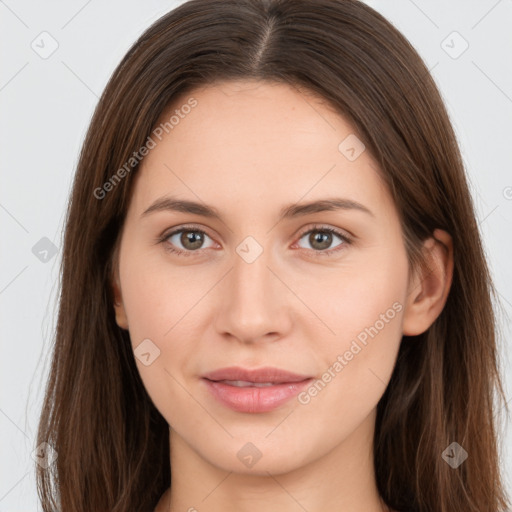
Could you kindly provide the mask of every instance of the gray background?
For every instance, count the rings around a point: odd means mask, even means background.
[[[49,363],[49,351],[56,319],[56,306],[63,223],[68,196],[80,148],[95,105],[111,73],[135,39],[160,16],[182,2],[158,0],[119,0],[28,1],[0,0],[0,103],[1,107],[0,130],[1,159],[0,218],[2,233],[2,261],[0,268],[1,351],[0,356],[0,512],[38,510],[32,455],[34,449],[37,424]],[[491,268],[502,303],[500,348],[507,398],[512,398],[509,353],[511,336],[512,278],[509,263],[512,259],[511,229],[512,223],[512,178],[511,165],[512,143],[512,0],[449,1],[400,0],[367,2],[393,23],[415,46],[431,70],[446,103],[460,143],[478,212],[478,216]],[[511,489],[512,454],[510,449],[512,434],[506,422],[502,444],[507,488]],[[48,56],[53,44],[59,44],[55,52]]]

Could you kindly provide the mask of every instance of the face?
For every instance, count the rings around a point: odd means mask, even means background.
[[[177,108],[182,115],[143,160],[134,183],[133,194],[121,236],[115,289],[119,302],[115,312],[118,324],[129,331],[139,372],[152,401],[171,426],[173,436],[184,441],[199,458],[228,471],[260,473],[291,471],[350,444],[363,429],[373,424],[375,409],[391,376],[401,338],[408,287],[408,263],[396,208],[368,151],[364,150],[353,127],[318,98],[284,84],[244,81],[210,85],[179,99],[162,119],[167,120]],[[202,209],[171,208],[173,202],[162,203],[164,198],[199,203]],[[196,101],[194,108],[182,108],[192,97]],[[232,373],[214,371],[236,367]]]

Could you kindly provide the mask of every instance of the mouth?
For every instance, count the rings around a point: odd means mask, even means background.
[[[283,405],[290,400],[313,381],[313,377],[298,374],[275,368],[247,369],[236,367],[230,367],[217,370],[206,374],[202,378],[212,396],[221,404],[237,412],[252,413],[261,413],[271,411]]]
[[[220,382],[231,386],[240,387],[267,387],[286,383],[284,382],[251,382],[238,380],[232,381],[234,380],[222,380],[220,381],[211,381],[214,382]]]

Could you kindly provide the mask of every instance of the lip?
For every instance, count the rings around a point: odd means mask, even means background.
[[[246,369],[239,367],[220,368],[201,376],[211,394],[222,404],[237,412],[260,413],[271,411],[281,406],[295,396],[313,380],[311,376],[294,373],[277,368],[267,367],[256,369]],[[239,387],[223,381],[241,381],[259,384],[266,383],[272,383],[264,387],[257,387],[253,386]]]

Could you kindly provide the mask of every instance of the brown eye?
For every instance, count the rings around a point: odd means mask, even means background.
[[[310,247],[302,247],[299,242],[299,247],[312,250],[319,255],[330,255],[344,248],[344,246],[349,245],[351,241],[348,236],[345,235],[337,230],[332,228],[325,227],[312,229],[302,234],[300,240],[306,239]],[[335,237],[339,239],[339,243],[332,245],[335,241]]]
[[[182,231],[179,240],[185,249],[190,250],[200,249],[204,241],[204,234],[196,231]]]
[[[197,252],[201,249],[209,248],[213,246],[213,241],[204,231],[193,228],[182,228],[172,232],[161,240],[167,244],[168,244],[168,250],[181,254],[188,255],[193,252]],[[211,242],[209,246],[204,245],[208,238]]]
[[[325,232],[320,232],[311,232],[309,235],[308,241],[314,249],[325,250],[329,248],[332,242],[333,234]]]

